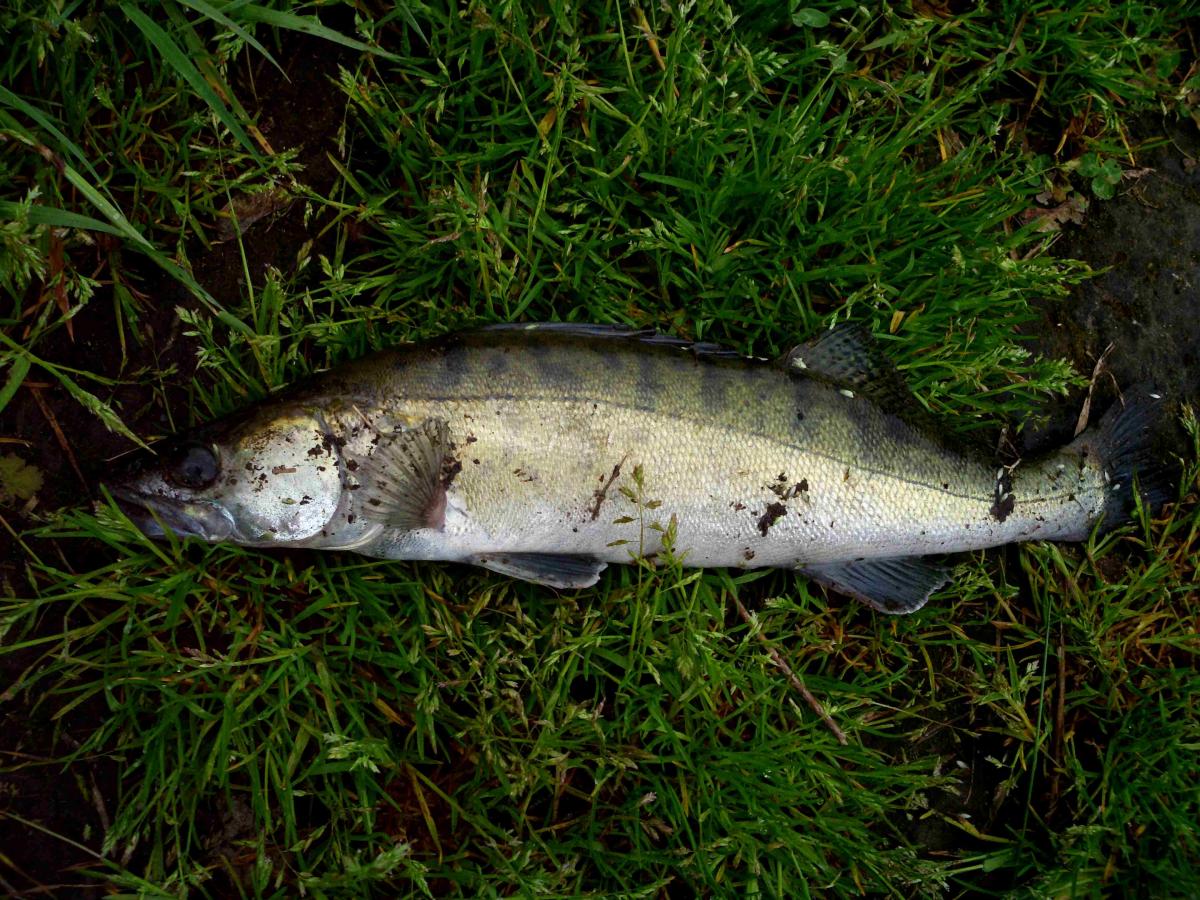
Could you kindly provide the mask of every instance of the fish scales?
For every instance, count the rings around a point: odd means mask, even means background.
[[[866,376],[845,379],[835,356],[829,372],[730,357],[631,335],[535,328],[475,332],[384,352],[345,367],[274,402],[274,421],[307,438],[259,441],[269,409],[204,437],[219,455],[260,467],[258,498],[247,501],[258,520],[269,521],[272,502],[290,506],[289,518],[250,535],[233,522],[224,538],[249,544],[347,548],[383,558],[468,561],[561,587],[590,583],[603,565],[661,553],[663,529],[673,525],[674,551],[689,566],[796,567],[888,611],[916,608],[936,578],[922,568],[904,569],[901,560],[1038,538],[1077,540],[1113,508],[1117,468],[1106,464],[1103,435],[1091,434],[1053,454],[1008,470],[959,451],[901,410],[881,407]],[[123,496],[153,508],[179,488],[164,478],[156,489],[124,490]],[[818,340],[806,357],[819,366],[824,350]],[[183,528],[208,509],[196,502]]]
[[[382,536],[381,555],[422,555],[440,550],[463,556],[492,551],[590,553],[612,562],[628,560],[632,548],[647,554],[661,550],[656,531],[643,536],[649,546],[609,545],[639,538],[647,521],[677,521],[678,550],[691,564],[709,566],[788,566],[858,557],[953,551],[1019,540],[1045,530],[1035,506],[1024,499],[1002,524],[992,514],[997,468],[956,455],[865,399],[812,379],[796,379],[775,367],[705,359],[675,349],[539,336],[544,343],[524,361],[529,341],[464,341],[437,351],[399,351],[373,365],[358,378],[360,386],[387,384],[370,402],[414,419],[444,418],[454,435],[476,440],[457,449],[464,467],[449,488],[451,504],[462,512],[447,529],[430,534]],[[639,509],[621,489],[636,493],[633,472],[643,471],[642,501],[658,501],[655,510]],[[708,391],[725,401],[710,404]]]

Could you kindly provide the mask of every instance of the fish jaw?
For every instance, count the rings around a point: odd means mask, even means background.
[[[228,511],[215,503],[201,500],[184,501],[120,486],[112,486],[110,490],[120,509],[140,531],[152,538],[164,538],[169,533],[181,538],[193,537],[209,542],[237,539],[235,524]]]

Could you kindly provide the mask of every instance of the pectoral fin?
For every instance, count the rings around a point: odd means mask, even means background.
[[[348,478],[358,491],[357,504],[365,518],[398,529],[441,528],[444,523],[446,488],[453,471],[446,463],[455,461],[449,454],[449,428],[441,419],[429,419],[412,428],[377,433],[371,449],[367,454],[345,457]]]
[[[803,566],[801,572],[841,593],[850,595],[881,612],[889,614],[907,614],[920,609],[932,593],[947,582],[950,572],[948,568],[920,557],[899,557],[851,562]]]
[[[592,557],[562,554],[516,553],[479,554],[469,558],[469,562],[499,573],[546,586],[562,589],[586,588],[595,584],[607,564]]]

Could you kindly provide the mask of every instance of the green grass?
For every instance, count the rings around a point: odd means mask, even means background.
[[[1065,295],[1087,267],[1044,254],[1050,238],[1016,219],[1051,185],[1091,197],[1101,158],[1129,165],[1126,114],[1173,105],[1189,88],[1181,19],[1151,4],[1009,4],[946,15],[925,4],[891,12],[843,3],[727,5],[405,4],[395,13],[204,2],[49,5],[22,0],[0,14],[10,56],[0,69],[0,281],[14,301],[2,320],[0,415],[35,381],[63,385],[62,403],[146,439],[232,409],[306,373],[388,344],[493,321],[558,319],[645,324],[771,356],[835,318],[866,322],[887,344],[922,402],[960,433],[1026,422],[1084,378],[1065,361],[1032,356],[1015,330],[1035,321],[1032,301]],[[3,515],[15,544],[0,605],[0,653],[21,667],[0,701],[61,737],[51,758],[0,757],[0,773],[45,771],[91,822],[100,778],[106,822],[61,836],[91,847],[90,871],[126,896],[550,895],[690,896],[935,895],[1014,891],[1039,896],[1200,892],[1196,600],[1200,475],[1193,445],[1176,506],[1078,546],[1039,545],[973,556],[925,611],[895,620],[834,600],[791,573],[629,569],[608,572],[597,589],[564,596],[465,568],[145,541],[111,506]],[[306,31],[329,60],[311,88],[337,107],[328,144],[275,145],[269,125],[290,115],[254,86],[297,52]],[[196,384],[156,363],[169,339],[150,327],[177,303]],[[844,747],[792,689],[763,640],[807,683],[850,739]],[[101,364],[63,348],[72,321],[120,351]],[[222,217],[270,194],[267,218],[220,242]],[[260,246],[288,234],[299,223],[286,266],[262,271]],[[221,294],[198,287],[218,257],[243,285]],[[24,816],[19,800],[0,804],[0,820]]]

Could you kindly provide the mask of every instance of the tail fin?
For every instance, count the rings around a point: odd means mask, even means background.
[[[1106,413],[1094,432],[1086,433],[1080,440],[1098,459],[1103,468],[1109,493],[1105,503],[1104,528],[1111,528],[1127,521],[1134,507],[1135,486],[1145,506],[1155,509],[1172,497],[1170,469],[1153,450],[1154,429],[1168,406],[1162,396],[1144,385],[1131,390]]]

